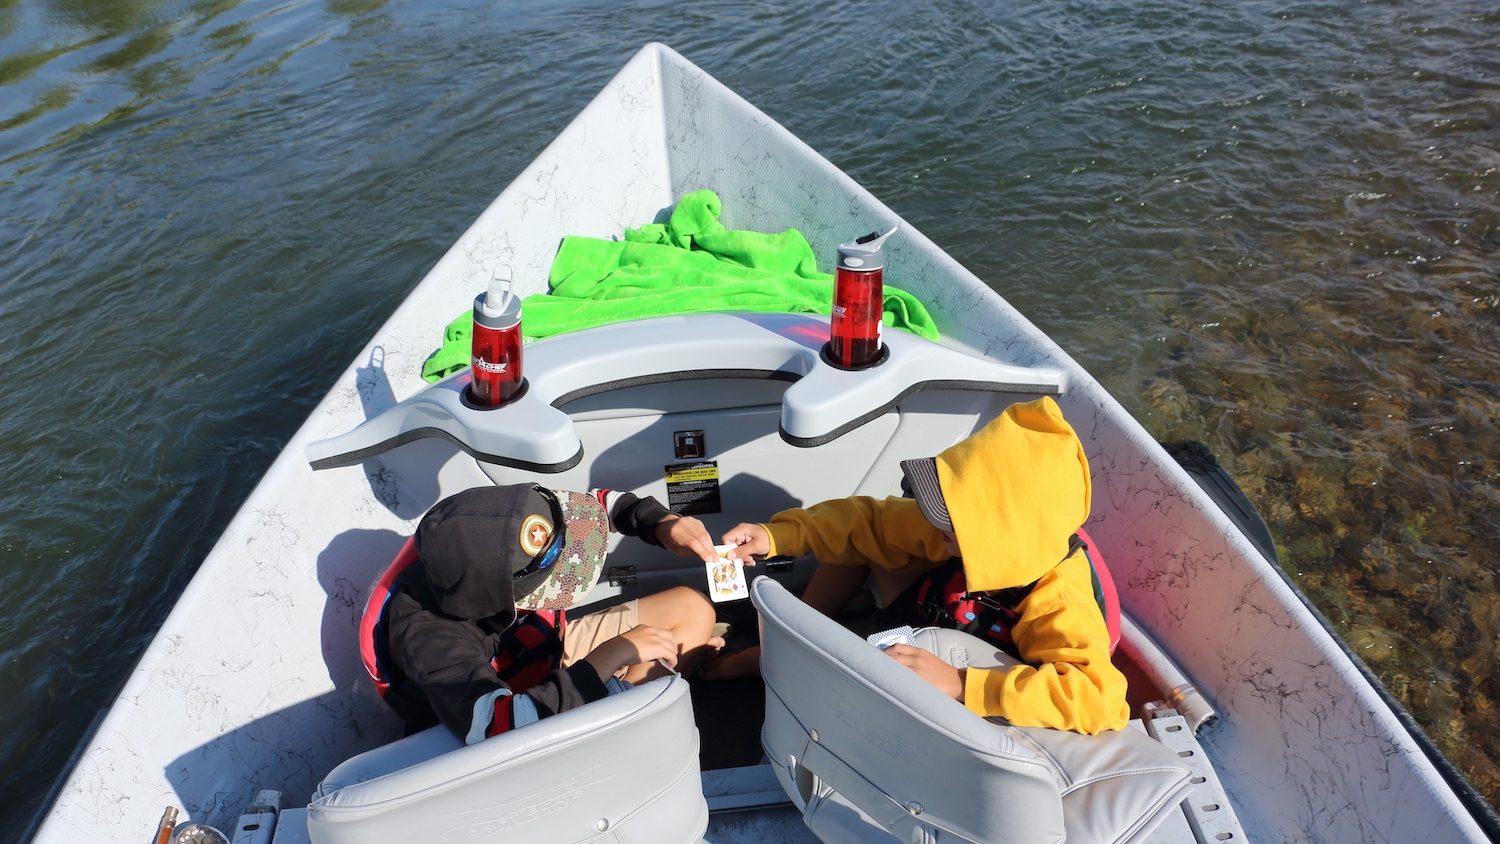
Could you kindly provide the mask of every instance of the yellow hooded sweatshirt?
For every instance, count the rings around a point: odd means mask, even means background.
[[[1091,498],[1090,473],[1081,443],[1052,398],[1011,405],[1000,417],[936,457],[938,479],[953,523],[969,591],[988,591],[1036,583],[1018,608],[1019,617],[1010,634],[1026,664],[1007,670],[966,670],[964,705],[980,716],[1001,716],[1016,725],[1049,727],[1091,734],[1124,727],[1127,723],[1126,680],[1110,661],[1108,630],[1094,597],[1090,567],[1082,552],[1067,556],[1070,537],[1088,517]],[[871,564],[896,573],[925,571],[948,560],[942,532],[926,520],[913,499],[854,497],[776,513],[766,525],[774,554],[797,556],[809,553],[826,564]]]

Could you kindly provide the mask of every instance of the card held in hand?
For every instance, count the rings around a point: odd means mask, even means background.
[[[867,637],[867,642],[883,650],[892,645],[896,644],[915,645],[914,629],[908,625],[897,627],[875,633]]]
[[[705,562],[709,596],[715,603],[741,599],[748,596],[748,589],[741,559],[729,559],[725,555],[736,546],[728,544],[715,547],[720,557],[716,560]]]

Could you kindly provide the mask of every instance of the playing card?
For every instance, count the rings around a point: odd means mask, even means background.
[[[715,547],[720,559],[705,562],[709,594],[712,601],[719,602],[741,599],[749,596],[741,559],[729,559],[724,556],[735,545],[723,545]]]
[[[875,633],[867,637],[867,642],[883,650],[891,645],[898,644],[915,645],[914,629],[908,625],[898,627]]]

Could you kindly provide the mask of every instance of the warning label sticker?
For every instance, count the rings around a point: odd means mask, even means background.
[[[668,508],[683,515],[693,515],[721,512],[719,473],[716,461],[698,461],[687,463],[668,464],[664,468],[668,497]]]

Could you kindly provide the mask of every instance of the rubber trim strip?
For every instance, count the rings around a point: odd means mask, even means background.
[[[935,379],[915,383],[886,403],[825,434],[809,438],[795,437],[779,427],[780,435],[784,441],[796,447],[807,448],[819,446],[830,442],[884,414],[902,401],[914,394],[927,389],[939,389],[1015,393],[1033,395],[1060,395],[1060,390],[1054,386],[976,381]]]
[[[639,376],[611,381],[580,388],[560,396],[550,404],[554,408],[602,393],[632,387],[682,381],[730,378],[738,379],[779,380],[793,382],[800,380],[802,376],[782,370],[738,369],[711,369],[707,370],[687,370]]]
[[[366,459],[419,439],[434,438],[446,440],[468,454],[481,461],[539,473],[554,474],[569,470],[580,463],[584,454],[582,447],[569,459],[559,463],[543,464],[488,454],[474,449],[447,432],[437,428],[423,427],[404,432],[394,437],[368,447],[310,462],[311,468],[315,470],[344,467],[361,463]]]

